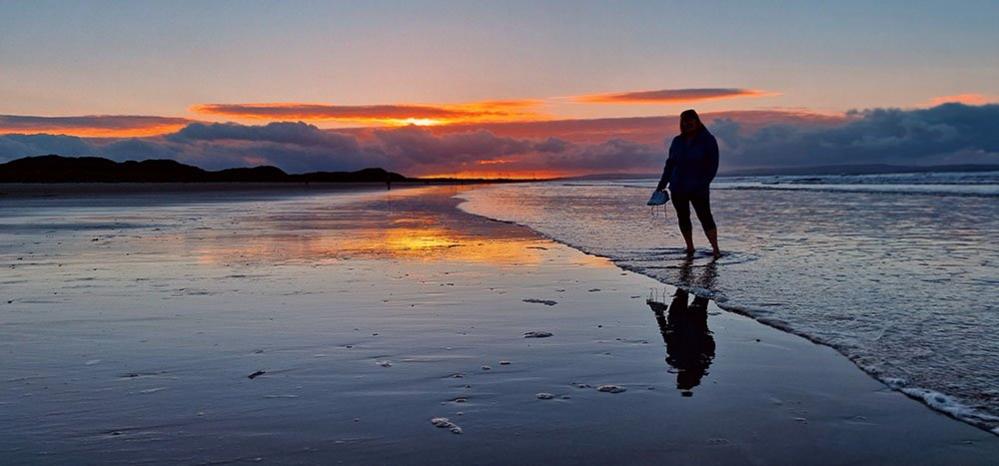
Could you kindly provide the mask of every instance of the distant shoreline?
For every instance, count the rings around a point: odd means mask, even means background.
[[[368,182],[74,182],[42,183],[36,182],[22,183],[0,182],[0,199],[58,197],[82,195],[155,194],[230,193],[272,193],[276,194],[293,193],[306,194],[310,193],[343,191],[358,192],[381,191],[390,192],[395,190],[431,186],[491,184],[496,182],[489,180],[411,180],[399,182],[393,182],[390,189],[386,189],[386,183]]]
[[[334,183],[338,184],[367,183],[390,185],[394,183],[414,182],[429,184],[467,183],[474,182],[511,182],[520,180],[502,179],[413,178],[378,167],[372,167],[354,171],[319,171],[289,174],[275,166],[261,166],[234,168],[212,171],[168,159],[149,159],[138,161],[132,160],[120,162],[100,157],[68,157],[53,154],[49,155],[24,157],[0,164],[0,183],[245,183],[307,184],[318,183]]]

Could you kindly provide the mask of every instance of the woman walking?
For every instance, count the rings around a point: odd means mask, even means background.
[[[686,244],[687,255],[693,255],[695,251],[692,239],[692,226],[690,218],[690,206],[692,206],[711,245],[715,259],[721,255],[717,241],[717,229],[710,209],[709,194],[709,186],[717,172],[719,160],[717,141],[711,133],[705,128],[696,112],[691,109],[683,112],[680,117],[680,126],[681,134],[672,139],[663,173],[656,190],[669,189],[676,212],[679,228]]]

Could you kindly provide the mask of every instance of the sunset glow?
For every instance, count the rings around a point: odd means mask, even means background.
[[[785,8],[737,3],[727,6],[723,15],[693,11],[681,17],[669,2],[601,3],[543,3],[530,8],[504,4],[419,2],[393,5],[326,3],[302,5],[254,4],[235,9],[222,3],[201,10],[170,3],[132,7],[96,3],[87,8],[62,9],[42,2],[20,2],[0,18],[0,162],[36,155],[97,156],[119,161],[164,158],[213,170],[269,164],[291,173],[359,170],[375,166],[411,177],[470,177],[529,179],[601,173],[651,173],[661,169],[667,144],[677,133],[679,112],[694,107],[722,146],[721,170],[799,165],[993,163],[992,127],[969,122],[990,122],[999,102],[999,66],[992,60],[999,37],[986,12],[923,5],[902,18],[889,2],[829,6],[816,15],[812,6]]]
[[[315,123],[332,123],[338,126],[402,126],[411,124],[420,126],[542,120],[550,118],[536,111],[542,102],[537,100],[526,99],[505,101],[489,101],[454,104],[387,104],[354,106],[311,103],[197,104],[191,107],[192,112],[203,116],[229,118],[239,121],[301,121]]]
[[[193,121],[185,118],[150,116],[116,115],[103,115],[40,117],[33,116],[0,115],[0,133],[25,134],[60,134],[84,137],[142,137],[159,135],[177,131]]]

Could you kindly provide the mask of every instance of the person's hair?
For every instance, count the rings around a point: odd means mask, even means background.
[[[703,126],[703,124],[700,119],[698,114],[697,113],[694,109],[690,109],[683,111],[680,115],[681,119],[686,118],[692,118]]]

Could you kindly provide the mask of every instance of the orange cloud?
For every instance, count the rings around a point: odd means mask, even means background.
[[[534,170],[512,169],[508,171],[474,170],[460,170],[447,172],[433,173],[419,176],[422,178],[431,179],[449,178],[454,179],[477,179],[500,180],[548,180],[562,177],[578,175],[584,173],[577,170]]]
[[[613,138],[625,139],[646,144],[662,144],[665,139],[678,133],[679,115],[663,116],[581,119],[569,119],[522,122],[505,122],[478,124],[458,124],[427,128],[435,135],[459,133],[480,129],[488,130],[497,136],[540,139],[554,137],[577,143],[599,143]],[[765,126],[776,124],[815,126],[829,126],[843,123],[847,119],[841,114],[826,114],[794,109],[788,110],[760,110],[705,112],[699,115],[709,125],[720,119],[731,119],[739,122],[744,131],[753,132]],[[365,129],[346,130],[364,139],[370,131]]]
[[[160,135],[177,131],[193,121],[183,118],[152,116],[118,115],[65,116],[59,117],[8,115],[0,115],[0,133],[47,133],[86,137],[139,137]]]
[[[502,100],[455,104],[428,105],[422,104],[402,104],[350,106],[303,103],[202,104],[193,106],[191,110],[198,113],[254,120],[293,120],[314,122],[329,121],[377,126],[401,126],[406,125],[429,126],[459,123],[471,123],[536,120],[547,118],[536,111],[541,101],[525,99],[521,100]]]
[[[670,89],[597,94],[577,96],[570,98],[574,101],[584,103],[615,104],[674,104],[744,97],[758,97],[773,96],[778,94],[759,90],[732,88],[693,88],[691,89]]]
[[[965,93],[961,94],[936,97],[930,100],[926,105],[932,107],[947,103],[960,103],[968,105],[983,105],[994,101],[997,99],[992,99],[984,95],[976,93]]]

